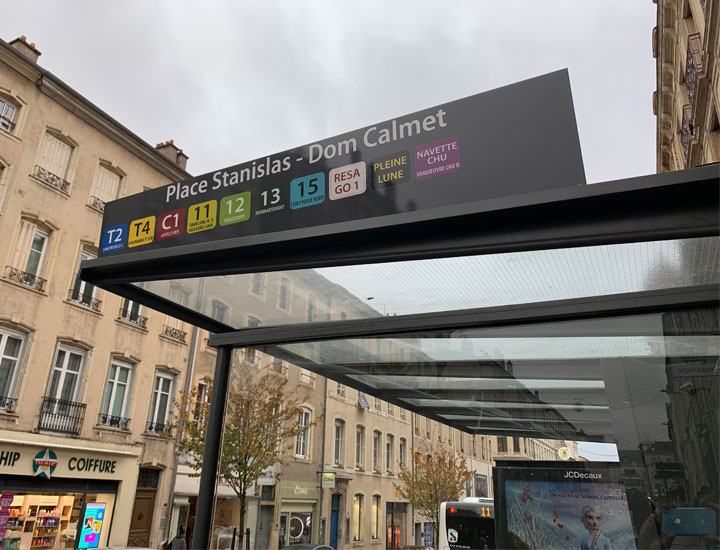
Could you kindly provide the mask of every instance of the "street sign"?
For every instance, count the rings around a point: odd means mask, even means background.
[[[113,201],[105,205],[99,255],[110,257],[335,224],[379,219],[398,214],[408,214],[506,196],[584,184],[585,180],[567,72],[560,71],[362,128],[358,130]]]

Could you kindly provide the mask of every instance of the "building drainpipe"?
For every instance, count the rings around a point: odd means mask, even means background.
[[[322,473],[324,472],[325,462],[325,445],[327,418],[327,402],[328,382],[328,378],[324,377],[323,415],[322,432],[321,459],[320,485],[319,498],[319,517],[320,537],[319,544],[325,544],[325,526],[323,521],[323,500],[324,490],[322,487]]]

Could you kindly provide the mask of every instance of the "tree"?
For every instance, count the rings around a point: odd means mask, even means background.
[[[425,452],[419,451],[414,454],[414,464],[410,467],[401,463],[399,477],[401,484],[394,484],[396,489],[402,497],[409,501],[418,513],[423,516],[433,524],[434,548],[438,548],[438,532],[440,516],[440,504],[445,501],[458,500],[467,481],[473,474],[467,467],[467,462],[463,456],[441,448],[431,448]]]
[[[287,389],[287,378],[268,367],[258,369],[254,365],[239,362],[234,364],[228,390],[222,448],[218,474],[238,495],[240,503],[240,543],[244,532],[244,527],[247,492],[261,475],[268,475],[268,471],[274,464],[284,462],[294,444],[294,439],[310,426],[299,427],[298,419],[301,411],[300,405],[307,397]],[[209,399],[201,396],[197,386],[188,393],[183,392],[176,402],[176,425],[180,434],[177,445],[178,450],[184,454],[188,465],[196,471],[195,476],[199,476],[203,461],[207,417],[209,410]],[[212,380],[205,377],[206,397],[212,394]]]

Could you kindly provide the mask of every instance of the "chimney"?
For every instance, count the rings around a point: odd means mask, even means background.
[[[24,35],[11,41],[9,44],[26,57],[36,64],[41,52],[35,48],[35,43],[28,43]]]
[[[170,140],[163,143],[157,144],[156,147],[160,153],[178,165],[185,171],[187,162],[189,157],[183,153],[183,151],[174,145],[174,140]]]

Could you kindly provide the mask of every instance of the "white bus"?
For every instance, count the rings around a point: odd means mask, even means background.
[[[439,550],[490,550],[495,549],[495,512],[493,499],[474,497],[469,497],[462,501],[452,502],[443,502],[440,507]]]

